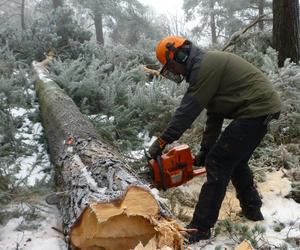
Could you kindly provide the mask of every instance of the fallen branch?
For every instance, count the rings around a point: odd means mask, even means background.
[[[160,76],[160,72],[158,70],[149,68],[148,65],[141,65],[140,68],[147,73],[152,74],[150,75]]]
[[[258,23],[264,21],[271,21],[274,19],[268,18],[263,18],[267,15],[263,15],[259,16],[243,29],[234,33],[230,38],[228,42],[225,45],[222,50],[223,51],[227,50],[229,47],[233,45],[238,41],[242,34],[245,34],[249,29],[253,27]]]

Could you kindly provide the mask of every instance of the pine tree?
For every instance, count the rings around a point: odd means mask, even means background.
[[[297,0],[284,1],[278,0],[274,0],[273,3],[273,46],[278,52],[278,63],[281,68],[284,64],[285,59],[290,58],[293,62],[298,63],[300,58],[299,29],[299,1]]]

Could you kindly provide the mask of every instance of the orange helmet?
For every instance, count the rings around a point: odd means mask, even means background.
[[[169,51],[168,47],[170,46],[176,48],[182,46],[187,39],[184,38],[179,36],[166,36],[157,43],[156,50],[156,56],[159,61],[164,65],[166,64],[167,60],[166,55],[168,51],[169,53],[169,57],[172,61],[174,57],[174,53],[173,51]]]

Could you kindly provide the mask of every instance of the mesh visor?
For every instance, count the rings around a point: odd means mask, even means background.
[[[160,72],[160,76],[161,75],[166,78],[173,81],[178,84],[182,82],[184,80],[184,76],[183,76],[179,74],[175,74],[170,71],[167,69],[167,65],[168,63],[165,65],[164,65]]]

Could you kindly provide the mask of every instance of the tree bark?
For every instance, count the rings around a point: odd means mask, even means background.
[[[274,0],[273,3],[273,46],[278,52],[278,63],[279,67],[283,66],[285,59],[290,58],[293,62],[298,63],[299,59],[299,4],[298,0],[292,0],[286,1],[278,0]]]
[[[55,9],[59,8],[57,7],[62,7],[63,5],[63,0],[52,0],[54,10]]]
[[[263,16],[264,15],[265,1],[266,0],[259,0],[258,6],[259,16]],[[264,22],[259,22],[259,29],[262,30],[264,29]]]
[[[22,0],[21,7],[21,27],[23,31],[26,29],[25,20],[25,0]]]
[[[102,13],[99,11],[94,11],[94,19],[96,35],[96,39],[97,43],[102,44],[100,45],[104,45],[104,39],[103,30]]]
[[[42,120],[49,146],[50,156],[52,161],[56,167],[58,191],[61,195],[60,204],[66,233],[69,237],[71,245],[77,249],[133,249],[141,243],[153,247],[148,249],[157,249],[167,245],[173,249],[183,249],[183,238],[180,232],[181,228],[178,223],[173,220],[170,212],[164,203],[158,197],[153,195],[149,186],[134,173],[122,160],[121,156],[110,146],[104,142],[97,133],[90,121],[82,114],[74,103],[58,85],[45,77],[45,71],[42,64],[34,63],[34,67],[40,78],[36,83],[36,89],[42,115]]]
[[[211,32],[212,40],[212,44],[216,44],[217,43],[216,26],[215,19],[215,15],[214,10],[215,0],[210,0],[210,22]]]

